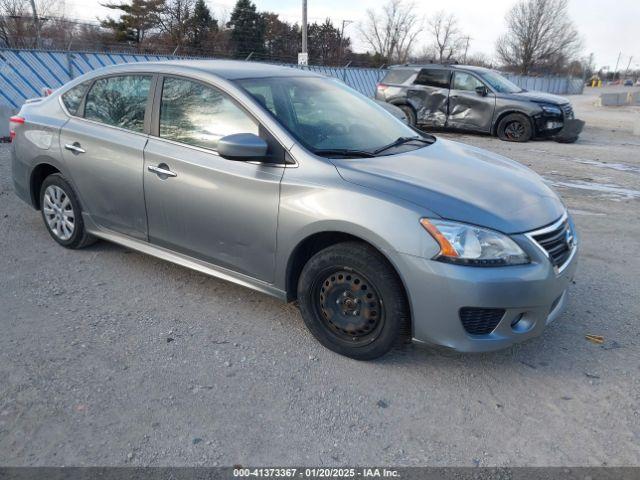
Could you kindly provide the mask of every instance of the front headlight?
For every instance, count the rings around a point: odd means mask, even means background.
[[[440,252],[433,258],[436,260],[464,265],[479,266],[494,266],[517,265],[529,263],[530,259],[524,251],[509,237],[499,232],[471,225],[455,222],[422,218],[420,223],[440,246]]]
[[[562,110],[558,107],[554,105],[541,105],[542,110],[546,113],[556,115],[560,115],[562,114]]]

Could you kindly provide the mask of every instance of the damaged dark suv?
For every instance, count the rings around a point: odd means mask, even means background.
[[[576,141],[584,125],[583,121],[575,119],[571,103],[565,98],[547,93],[526,91],[493,70],[473,66],[428,64],[424,65],[405,65],[391,67],[377,87],[376,99],[398,106],[404,111],[411,125],[429,128],[443,128],[488,133],[496,136],[505,141],[524,142],[536,137],[550,138],[567,143]]]

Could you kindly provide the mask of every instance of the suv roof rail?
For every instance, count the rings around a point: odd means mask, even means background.
[[[428,63],[409,63],[390,65],[389,68],[395,68],[410,67],[414,68],[433,67],[448,67],[463,66],[458,61],[444,62],[440,63],[432,61]]]

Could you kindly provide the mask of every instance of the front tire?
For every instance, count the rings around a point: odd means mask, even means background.
[[[42,184],[40,191],[40,204],[42,216],[46,227],[49,233],[55,241],[64,247],[72,249],[78,249],[95,242],[95,238],[86,232],[82,217],[82,212],[74,190],[61,174],[57,173],[48,176]]]
[[[515,113],[504,116],[499,123],[497,129],[497,135],[501,140],[513,142],[527,142],[533,137],[533,128],[530,119],[525,115],[519,113]]]
[[[319,342],[327,348],[340,354],[359,360],[375,359],[385,354],[397,344],[408,330],[409,312],[403,286],[395,271],[381,253],[366,244],[357,242],[344,242],[329,247],[319,252],[310,259],[302,270],[298,285],[298,298],[303,319],[307,327]]]

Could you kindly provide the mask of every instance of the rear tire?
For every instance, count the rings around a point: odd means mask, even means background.
[[[499,123],[497,129],[497,135],[501,140],[515,142],[527,142],[533,137],[533,127],[531,121],[525,114],[514,113],[505,116]]]
[[[42,216],[47,230],[54,240],[65,248],[78,249],[96,242],[96,238],[87,233],[84,224],[80,204],[74,191],[70,185],[61,174],[57,173],[47,176],[42,184],[40,192],[40,203]]]
[[[320,343],[329,349],[342,355],[359,360],[369,360],[377,358],[385,354],[403,339],[403,334],[409,332],[410,316],[403,286],[395,271],[382,254],[369,245],[357,242],[344,242],[329,247],[319,252],[310,259],[302,270],[298,285],[298,299],[303,319],[307,327]]]
[[[405,114],[407,118],[408,125],[414,127],[416,127],[417,122],[416,118],[416,114],[414,110],[411,106],[405,105],[397,105],[397,107],[401,109]]]

